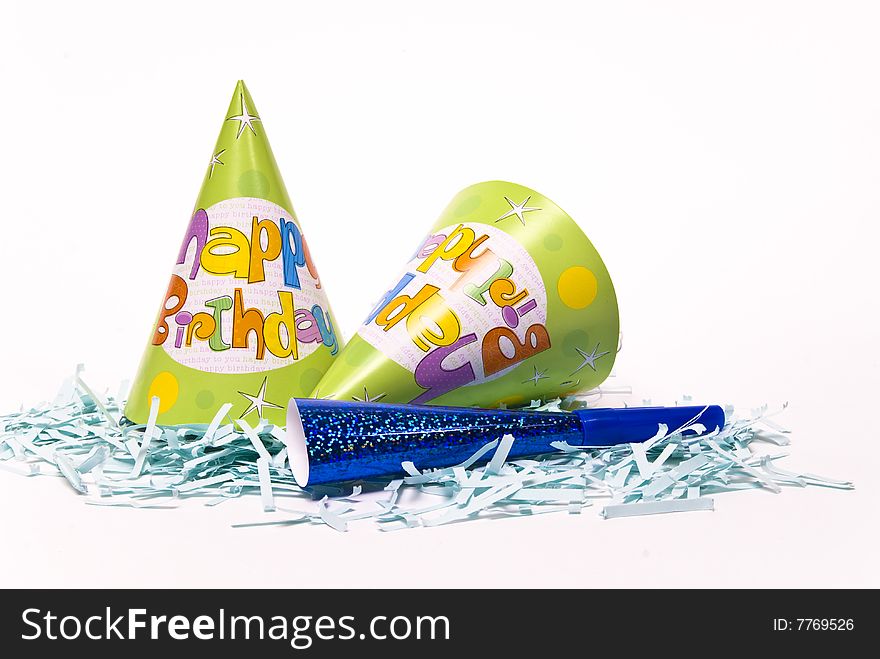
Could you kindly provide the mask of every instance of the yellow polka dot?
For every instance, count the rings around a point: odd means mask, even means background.
[[[558,294],[563,303],[567,306],[574,309],[582,309],[590,305],[594,300],[597,294],[598,284],[596,277],[589,269],[581,266],[574,266],[566,269],[559,278],[557,285]]]
[[[147,395],[147,404],[149,408],[152,397],[156,396],[160,398],[159,413],[162,413],[170,409],[175,403],[178,397],[179,391],[179,385],[177,379],[169,372],[163,371],[156,376],[151,383]]]

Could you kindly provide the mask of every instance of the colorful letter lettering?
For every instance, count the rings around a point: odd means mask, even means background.
[[[478,255],[473,256],[474,249],[490,238],[486,233],[478,238],[460,255],[453,261],[453,269],[458,272],[467,272],[478,263],[491,253],[488,247],[483,249]]]
[[[305,255],[303,249],[301,232],[294,221],[281,218],[282,257],[284,285],[299,290],[301,286],[297,269],[305,264]]]
[[[454,389],[472,382],[476,379],[473,367],[469,361],[455,369],[445,369],[442,364],[445,358],[460,348],[477,341],[477,336],[475,332],[461,337],[453,343],[447,346],[437,348],[424,357],[415,368],[414,375],[416,383],[427,390],[412,400],[412,404],[422,404]]]
[[[312,308],[312,313],[317,323],[322,336],[323,344],[331,349],[331,355],[335,355],[338,351],[338,342],[333,324],[329,314],[324,311],[320,306],[316,304]]]
[[[520,343],[516,333],[506,327],[496,327],[487,332],[483,339],[482,346],[482,357],[485,376],[489,376],[524,360],[550,347],[550,339],[545,326],[538,324],[533,324],[526,331],[524,343]],[[509,357],[502,352],[501,343],[502,338],[508,339],[513,348],[514,355]]]
[[[320,343],[324,340],[317,325],[315,318],[311,311],[306,309],[298,309],[296,312],[296,335],[298,340],[302,343]]]
[[[446,239],[418,266],[417,271],[426,273],[438,259],[445,261],[454,260],[468,250],[475,238],[475,233],[472,229],[459,225],[456,229],[452,231]]]
[[[335,333],[315,266],[304,238],[291,212],[266,199],[242,197],[222,200],[206,208],[198,208],[191,216],[151,340],[179,364],[205,372],[228,373],[271,371],[300,360],[325,346],[334,355],[338,353],[341,340]]]
[[[461,386],[494,377],[551,346],[546,326],[547,296],[540,270],[524,246],[507,232],[486,222],[461,222],[437,230],[423,241],[411,258],[404,273],[395,286],[384,294],[358,331],[360,336],[414,374],[416,383],[425,389],[411,402],[422,403],[440,397]]]
[[[158,346],[163,344],[167,338],[169,331],[167,319],[175,314],[182,309],[186,301],[188,289],[187,285],[184,279],[176,275],[172,274],[162,307],[159,316],[152,340],[152,345]]]
[[[494,282],[499,279],[506,278],[513,274],[513,267],[508,261],[499,258],[499,266],[495,273],[490,276],[484,283],[478,286],[474,284],[469,284],[464,287],[464,291],[466,295],[481,305],[485,306],[487,302],[484,296]]]
[[[436,234],[431,236],[426,239],[417,251],[414,258],[425,258],[434,252],[441,243],[445,240],[447,236],[441,233],[442,234]]]
[[[227,275],[232,274],[238,278],[248,278],[250,262],[250,246],[244,233],[231,227],[215,227],[210,230],[211,237],[201,255],[201,265],[207,272],[217,275]]]
[[[194,214],[191,219],[178,255],[177,264],[180,265],[184,264],[189,247],[192,241],[196,240],[196,247],[189,276],[190,281],[194,279],[199,271],[201,255],[203,250],[207,242],[209,221],[208,223],[208,216],[205,210],[199,209]]]
[[[518,303],[528,295],[528,290],[524,289],[517,294],[515,282],[507,278],[502,278],[493,282],[489,288],[489,295],[493,302],[499,307],[512,306]]]
[[[302,247],[304,256],[305,264],[310,275],[315,281],[315,287],[320,290],[321,286],[320,278],[312,258],[309,247],[304,235],[301,237],[302,243]]]
[[[250,265],[248,279],[248,283],[255,283],[265,281],[265,273],[264,262],[276,259],[281,252],[281,235],[278,227],[273,221],[266,219],[260,220],[255,216],[252,220],[252,228],[250,250]],[[262,245],[262,237],[265,233],[266,237],[266,249]]]
[[[289,291],[278,291],[278,297],[281,311],[271,313],[266,316],[263,331],[266,346],[273,355],[282,358],[292,357],[297,360],[297,337],[293,294]],[[287,346],[283,342],[281,329],[283,325],[286,333]]]
[[[364,322],[364,324],[368,324],[374,320],[375,320],[381,310],[411,282],[415,277],[415,275],[411,273],[405,273],[396,286],[387,292],[382,297]]]
[[[461,331],[459,319],[446,303],[443,297],[435,293],[416,308],[407,318],[406,325],[408,333],[413,342],[423,351],[428,352],[433,346],[448,346],[459,338]]]
[[[215,332],[219,327],[216,322],[214,316],[204,312],[199,312],[193,315],[193,319],[187,327],[187,333],[185,343],[186,347],[192,345],[193,336],[201,341],[214,339]],[[224,344],[225,349],[230,346]],[[219,330],[216,333],[219,338]]]
[[[438,287],[426,284],[414,296],[400,295],[389,301],[386,305],[376,317],[376,323],[383,328],[386,332],[399,322],[407,318],[418,308],[439,291]]]
[[[229,296],[223,296],[211,299],[206,301],[204,305],[213,310],[214,331],[211,334],[209,341],[209,347],[214,351],[221,351],[229,349],[230,345],[224,342],[221,335],[221,324],[222,312],[233,308],[233,299]]]
[[[232,343],[232,348],[249,348],[249,335],[252,331],[255,336],[257,345],[256,350],[256,359],[261,361],[264,357],[265,345],[263,334],[264,316],[257,308],[244,309],[242,298],[242,289],[237,287],[234,292]]]

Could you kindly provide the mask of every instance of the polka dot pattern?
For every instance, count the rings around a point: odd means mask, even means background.
[[[154,377],[148,389],[147,398],[148,408],[151,400],[154,396],[160,398],[159,411],[160,414],[165,412],[172,408],[177,400],[179,392],[179,384],[177,379],[174,375],[167,371],[162,371]]]
[[[544,247],[549,251],[553,251],[554,252],[560,250],[563,246],[564,242],[561,236],[557,234],[549,234],[544,237],[543,242]]]
[[[201,409],[210,409],[214,404],[215,400],[215,396],[213,392],[209,390],[200,390],[196,396],[195,403]]]
[[[568,307],[574,309],[583,309],[590,305],[596,297],[598,290],[598,283],[594,274],[584,266],[572,266],[563,271],[557,283],[557,291],[562,302]]]
[[[270,189],[269,181],[264,173],[256,169],[252,169],[241,174],[238,181],[238,190],[241,195],[247,197],[268,198]]]

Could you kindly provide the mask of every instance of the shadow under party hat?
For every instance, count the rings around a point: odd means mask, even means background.
[[[209,423],[223,404],[230,403],[230,418],[243,418],[254,426],[260,418],[283,426],[286,401],[310,394],[341,348],[328,301],[270,147],[258,111],[243,81],[238,81],[192,215],[177,256],[168,287],[125,408],[125,416],[138,424],[147,422],[153,397],[159,397],[158,421],[165,424]]]

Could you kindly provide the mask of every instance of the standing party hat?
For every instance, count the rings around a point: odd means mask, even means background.
[[[137,423],[147,422],[153,397],[159,397],[158,420],[164,424],[209,423],[222,405],[230,402],[229,415],[256,424],[260,417],[283,426],[286,402],[292,397],[310,394],[341,348],[326,295],[313,262],[255,106],[243,81],[238,82],[182,243],[160,311],[125,408],[125,416]]]
[[[381,298],[313,392],[313,398],[489,407],[527,403],[534,398],[548,399],[598,386],[610,373],[618,344],[618,307],[611,279],[597,251],[575,222],[549,199],[523,186],[493,180],[466,188],[453,199],[388,291]]]

